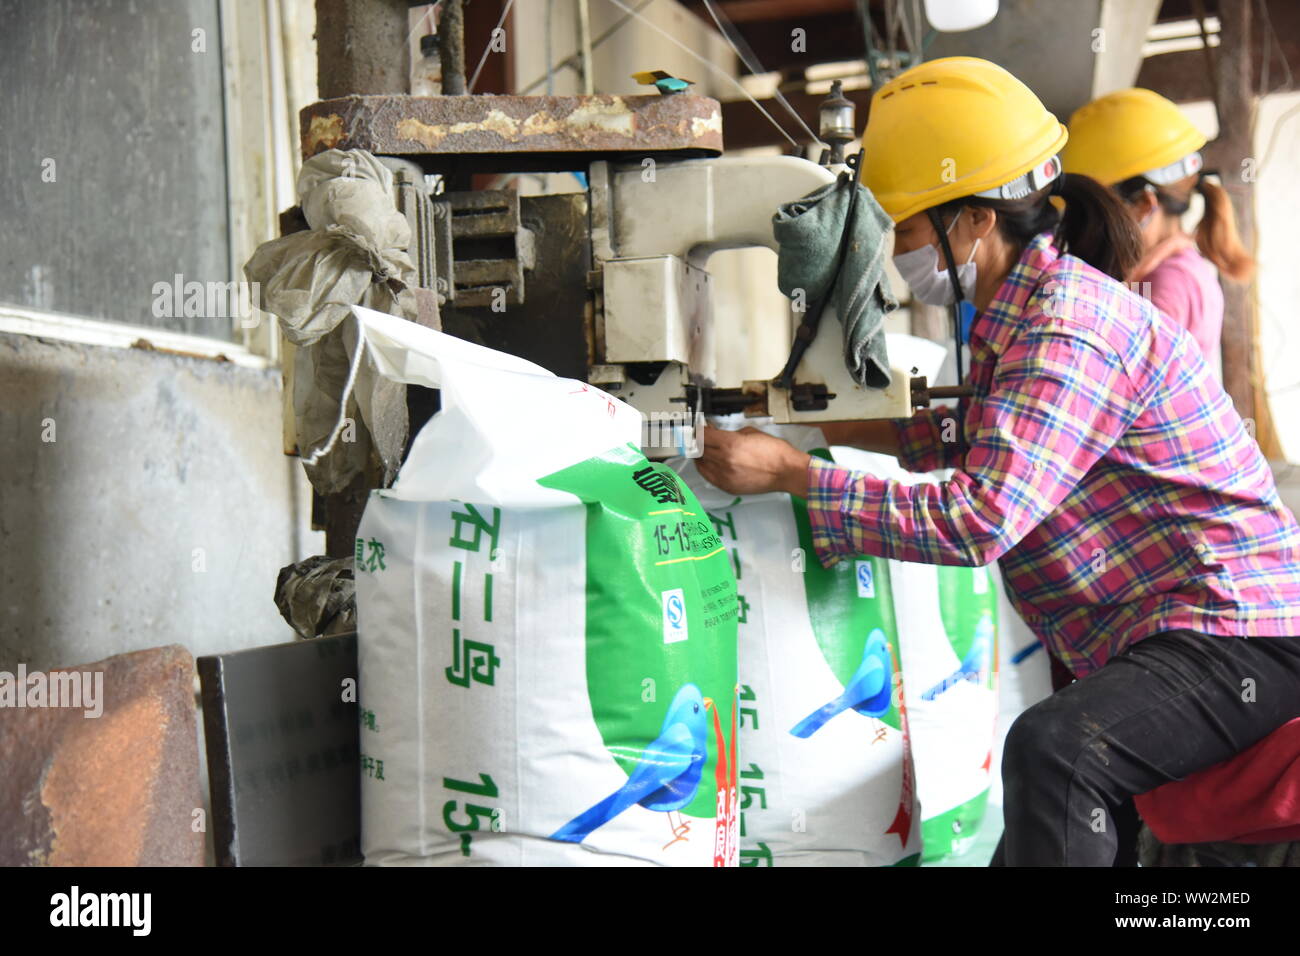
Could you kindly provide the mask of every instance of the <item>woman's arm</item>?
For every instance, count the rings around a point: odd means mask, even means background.
[[[866,451],[894,456],[898,456],[899,450],[898,431],[893,421],[888,419],[819,423],[820,428],[829,444],[855,447]]]
[[[849,446],[897,458],[904,469],[913,472],[926,472],[960,465],[962,446],[957,413],[950,407],[919,409],[911,419],[881,419],[864,421],[824,423],[820,425],[828,444]]]
[[[939,485],[911,485],[846,470],[816,459],[809,460],[807,496],[814,547],[825,565],[840,555],[865,554],[918,563],[981,566],[1000,558],[1055,509],[1072,492],[1094,464],[1111,449],[1142,410],[1123,359],[1104,338],[1073,326],[1040,321],[1022,331],[999,359],[988,394],[981,399],[963,468]]]

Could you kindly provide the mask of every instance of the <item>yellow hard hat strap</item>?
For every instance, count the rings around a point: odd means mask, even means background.
[[[948,230],[952,228],[960,214],[960,210],[946,229],[944,226],[937,207],[933,207],[926,211],[934,228],[938,234],[946,268],[948,274],[954,290],[955,298],[959,303],[965,296],[957,272],[957,267],[948,238]]]
[[[961,305],[966,298],[958,276],[956,263],[948,239],[947,231],[944,227],[937,207],[931,207],[926,212],[939,237],[940,245],[946,267],[954,292],[952,311],[954,333],[957,382],[961,384],[964,379],[961,333]],[[955,223],[961,212],[960,208],[957,214],[949,228]]]

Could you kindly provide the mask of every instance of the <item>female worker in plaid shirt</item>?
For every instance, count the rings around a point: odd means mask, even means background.
[[[981,566],[999,561],[1008,596],[1030,628],[1078,680],[1025,712],[1009,731],[1003,760],[1005,833],[995,861],[1013,865],[1112,865],[1131,861],[1134,796],[1233,756],[1300,713],[1300,528],[1280,500],[1261,452],[1186,332],[1119,281],[1142,255],[1136,226],[1115,197],[1090,178],[1060,173],[1066,130],[1024,85],[992,62],[950,57],[925,63],[900,75],[876,92],[864,138],[863,182],[896,224],[895,260],[917,299],[937,304],[971,302],[969,397],[953,408],[925,409],[910,420],[868,422],[826,429],[828,440],[893,454],[910,470],[956,469],[945,483],[912,485],[846,471],[760,432],[707,430],[698,470],[711,482],[736,495],[781,490],[806,498],[819,558],[825,566],[856,553],[931,564]]]

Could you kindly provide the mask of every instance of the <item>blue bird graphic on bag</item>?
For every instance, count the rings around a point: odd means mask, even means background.
[[[979,683],[989,670],[993,646],[994,628],[991,614],[985,611],[976,627],[973,643],[956,671],[921,694],[921,700],[932,701],[940,694],[964,680]]]
[[[690,825],[679,812],[695,798],[707,758],[708,723],[707,711],[715,705],[695,684],[688,683],[679,689],[669,706],[658,737],[634,757],[636,765],[625,784],[616,791],[567,823],[550,837],[555,840],[580,843],[592,832],[636,804],[651,810],[667,813],[674,839],[663,848],[685,839]],[[674,823],[672,813],[678,811],[679,822]]]
[[[799,722],[789,733],[797,737],[807,738],[838,714],[851,709],[870,717],[878,717],[888,712],[891,705],[892,681],[892,663],[883,630],[877,628],[872,631],[867,640],[862,661],[840,695]]]

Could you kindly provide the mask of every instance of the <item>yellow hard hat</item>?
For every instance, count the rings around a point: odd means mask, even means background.
[[[1088,175],[1107,187],[1139,175],[1146,175],[1155,183],[1168,184],[1198,172],[1201,167],[1200,149],[1207,139],[1171,101],[1150,90],[1134,88],[1107,94],[1076,110],[1069,122],[1070,143],[1061,156],[1066,172]]]
[[[897,76],[874,93],[862,143],[865,154],[859,178],[896,223],[916,213],[954,199],[978,194],[998,198],[1019,198],[1050,183],[1061,172],[1057,155],[1067,139],[1066,129],[1029,88],[1002,67],[985,60],[968,57],[951,57],[925,62]]]

